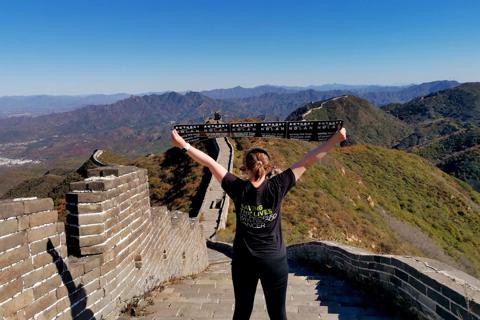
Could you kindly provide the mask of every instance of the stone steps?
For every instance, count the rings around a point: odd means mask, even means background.
[[[234,298],[230,270],[230,262],[212,263],[206,271],[196,276],[169,284],[161,291],[152,293],[148,303],[143,303],[143,316],[135,318],[144,320],[193,319],[197,320],[208,319],[232,319],[234,306]],[[345,282],[330,275],[322,275],[291,267],[287,292],[287,315],[289,320],[308,320],[312,319],[339,320],[375,320],[398,319],[377,307],[371,298],[351,287]],[[262,320],[269,319],[267,312],[261,284],[259,283],[257,289],[251,320]]]

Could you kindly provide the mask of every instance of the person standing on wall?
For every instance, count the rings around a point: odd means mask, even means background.
[[[229,172],[208,155],[187,143],[174,129],[171,134],[172,145],[180,148],[185,152],[195,161],[209,168],[213,176],[220,182],[222,187],[235,204],[237,223],[233,247],[232,272],[235,299],[234,320],[249,320],[253,307],[256,288],[259,278],[262,285],[265,297],[267,309],[270,319],[275,320],[287,320],[285,307],[288,276],[288,266],[285,246],[282,235],[280,209],[283,198],[308,168],[322,158],[337,144],[346,139],[346,128],[341,128],[326,142],[310,151],[299,161],[279,174],[269,178],[273,168],[269,153],[263,148],[253,148],[246,152],[244,159],[244,168],[248,176],[246,180],[241,179]]]

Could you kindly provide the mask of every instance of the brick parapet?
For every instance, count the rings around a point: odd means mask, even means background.
[[[420,257],[386,255],[374,254],[364,250],[328,241],[316,241],[289,246],[287,252],[290,259],[300,260],[310,264],[327,265],[354,281],[377,287],[386,292],[392,297],[399,298],[406,304],[400,307],[413,309],[421,318],[434,319],[465,319],[476,320],[480,319],[480,280],[452,267],[431,259]]]
[[[92,318],[115,319],[122,308],[135,296],[139,295],[172,278],[198,273],[207,267],[208,261],[205,243],[198,222],[189,218],[187,214],[175,211],[171,212],[162,206],[150,208],[147,171],[133,167],[105,167],[89,171],[89,178],[79,183],[72,184],[73,191],[67,197],[68,216],[66,225],[57,221],[58,217],[51,199],[24,199],[0,201],[0,314],[7,319],[88,319]],[[67,242],[72,253],[76,251],[77,255],[67,255]]]

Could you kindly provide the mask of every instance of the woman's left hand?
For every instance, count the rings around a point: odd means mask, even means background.
[[[174,128],[171,133],[171,141],[173,146],[180,148],[184,148],[187,144],[185,141],[178,133]]]

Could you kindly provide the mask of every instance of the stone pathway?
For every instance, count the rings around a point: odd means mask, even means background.
[[[345,320],[376,320],[399,319],[380,309],[371,298],[353,288],[344,281],[329,275],[324,275],[305,270],[300,267],[291,267],[287,292],[287,315],[289,320],[308,320],[312,319]],[[210,265],[207,270],[194,277],[166,285],[162,291],[152,293],[150,303],[144,309],[145,315],[134,319],[153,320],[193,319],[195,320],[212,319],[232,320],[234,299],[230,270],[230,261],[225,261],[216,263]],[[250,320],[268,319],[262,288],[259,282],[256,295],[254,309]]]
[[[201,216],[200,222],[205,239],[214,239],[217,229],[222,222],[220,221],[222,209],[224,205],[223,201],[228,201],[224,200],[226,196],[219,182],[212,176],[211,180],[207,188],[207,191],[199,212]],[[230,157],[230,150],[224,138],[217,138],[216,141],[219,149],[219,153],[216,161],[229,170],[231,170],[231,165],[229,161]],[[223,224],[226,222],[222,220]],[[228,211],[228,205],[226,207]]]

